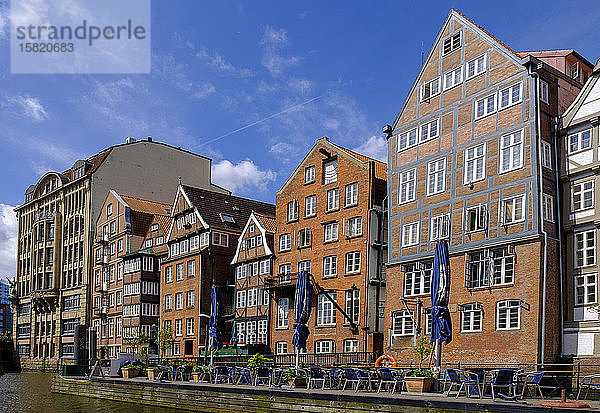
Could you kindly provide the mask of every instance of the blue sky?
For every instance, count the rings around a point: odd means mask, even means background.
[[[24,190],[48,170],[66,170],[76,159],[85,158],[128,137],[149,137],[212,157],[214,182],[228,187],[238,195],[274,202],[275,194],[318,137],[327,136],[334,142],[379,158],[385,157],[385,146],[380,127],[392,122],[415,78],[421,62],[421,48],[426,53],[452,6],[516,50],[575,49],[594,64],[600,55],[600,39],[594,31],[600,18],[597,1],[562,2],[542,1],[466,2],[428,1],[414,2],[298,1],[294,2],[240,1],[204,2],[188,0],[152,1],[152,73],[148,75],[10,75],[8,1],[0,0],[0,170],[5,179],[0,187],[0,274],[14,271],[14,247],[16,227],[11,209],[23,201]]]

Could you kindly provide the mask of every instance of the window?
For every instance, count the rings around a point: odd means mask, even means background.
[[[392,333],[393,336],[409,336],[414,334],[413,312],[408,310],[401,310],[399,311],[395,311],[392,315],[393,322]]]
[[[247,307],[257,307],[258,290],[259,289],[253,288],[248,290],[247,291]]]
[[[287,342],[283,341],[280,341],[276,343],[276,353],[277,355],[282,354],[286,354],[288,353],[287,346]]]
[[[487,250],[470,253],[467,257],[467,288],[478,288],[495,286],[500,285],[507,285],[512,283],[514,279],[514,256],[510,254],[507,248],[502,248],[491,251]]]
[[[117,291],[116,296],[116,304],[117,306],[122,305],[122,291]]]
[[[159,227],[157,223],[155,223],[151,225],[151,231],[158,231]]]
[[[236,223],[235,222],[235,218],[234,220],[233,216],[221,213],[220,212],[220,217],[222,222],[232,224]]]
[[[517,169],[523,167],[523,151],[524,147],[523,140],[523,130],[508,134],[501,137],[500,148],[500,173]]]
[[[401,151],[411,147],[416,146],[417,142],[417,128],[414,128],[398,135],[397,140],[398,151]]]
[[[324,163],[324,176],[323,180],[324,184],[327,184],[332,183],[337,181],[337,159],[335,159]]]
[[[113,221],[111,222],[110,223],[110,234],[112,234],[116,233],[116,223],[117,222]]]
[[[549,169],[552,169],[552,149],[551,144],[543,140],[542,141],[542,146],[541,144],[542,154],[542,166]]]
[[[347,236],[349,237],[353,237],[362,235],[362,217],[358,216],[360,217],[354,217],[349,219],[348,222],[348,227]]]
[[[462,83],[463,77],[463,65],[454,69],[444,74],[444,90],[447,90]]]
[[[186,335],[189,336],[194,335],[194,318],[187,318],[186,321]]]
[[[407,224],[403,225],[402,230],[402,247],[406,247],[418,244],[419,237],[418,230],[418,222],[414,222]]]
[[[311,271],[311,262],[310,260],[306,260],[304,261],[300,261],[298,264],[298,272],[306,272],[310,273]]]
[[[305,198],[305,217],[310,217],[316,215],[316,195],[311,195]]]
[[[328,190],[327,193],[327,211],[337,210],[339,207],[339,188],[333,188],[335,189]]]
[[[596,274],[584,274],[586,275],[576,276],[575,279],[575,304],[578,305],[594,304],[597,301],[596,296]]]
[[[461,44],[461,32],[459,32],[443,40],[443,54],[444,56],[460,48]]]
[[[315,341],[315,353],[319,354],[320,353],[333,353],[334,351],[334,341],[332,340],[317,340],[319,341]]]
[[[289,304],[289,298],[279,298],[277,305],[277,328],[288,328]]]
[[[346,207],[359,204],[358,203],[358,183],[353,183],[345,186],[345,205]]]
[[[191,291],[187,291],[186,298],[186,306],[189,307],[193,307],[195,303],[195,291],[193,290],[189,290]]]
[[[544,194],[543,195],[542,201],[543,205],[543,219],[546,221],[550,222],[554,222],[553,203],[554,205],[553,197],[552,195]]]
[[[568,139],[569,145],[569,153],[577,152],[591,147],[591,129],[589,129],[584,131],[576,133],[569,135]]]
[[[239,309],[247,307],[246,306],[246,299],[247,293],[246,295],[246,290],[239,290],[241,291],[237,291],[237,303],[236,307]]]
[[[428,163],[427,188],[427,195],[433,195],[445,191],[446,167],[446,158],[442,158]]]
[[[500,97],[499,108],[503,109],[510,106],[520,102],[522,99],[522,83],[520,82],[507,88],[501,90],[499,95]]]
[[[510,224],[521,221],[525,220],[525,194],[513,197],[506,199],[501,200],[501,222],[505,225]]]
[[[476,303],[472,303],[460,306],[461,314],[461,332],[475,332],[482,331],[482,325],[483,311],[480,304]]]
[[[440,92],[440,76],[434,79],[424,83],[420,88],[421,94],[421,101],[427,100],[434,96],[438,95]]]
[[[331,223],[325,224],[324,231],[324,242],[338,241],[338,224],[337,222],[333,222]]]
[[[257,325],[258,325],[258,329],[257,342],[266,344],[267,342],[267,326],[268,320],[258,320]]]
[[[182,336],[182,319],[176,319],[175,322],[175,335],[178,336]]]
[[[176,280],[179,281],[183,280],[184,278],[184,265],[183,263],[180,263],[176,264]]]
[[[165,282],[168,283],[172,282],[173,281],[173,277],[172,272],[173,268],[172,266],[169,266],[165,267]]]
[[[421,262],[406,264],[405,267],[404,296],[412,296],[425,294],[429,294],[431,291],[431,279],[433,271],[433,261],[429,261],[425,262]]]
[[[505,300],[497,303],[497,319],[496,330],[501,330],[520,329],[520,307],[519,300]]]
[[[191,260],[187,262],[187,276],[190,277],[194,277],[195,275],[195,260]]]
[[[261,275],[270,274],[270,260],[261,260],[259,264],[260,268],[259,269],[259,274]]]
[[[298,205],[297,200],[293,200],[287,204],[287,220],[288,222],[297,220],[298,218]]]
[[[123,240],[121,239],[120,238],[117,242],[117,248],[119,252],[122,252],[123,250]]]
[[[345,353],[358,352],[358,340],[356,339],[348,339],[344,340],[344,346],[343,350]]]
[[[305,183],[311,183],[315,181],[315,168],[314,166],[310,166],[306,168],[305,169]]]
[[[582,210],[594,207],[594,181],[590,180],[582,183],[572,184],[572,204],[571,208],[572,212],[576,212]]]
[[[152,247],[153,240],[151,239],[153,238],[150,238],[145,241],[145,247],[147,248]],[[111,246],[111,248],[113,244],[114,246],[114,242]]]
[[[358,324],[360,319],[360,290],[356,289],[351,289],[346,291],[346,303],[345,310],[346,314],[350,317],[355,324]]]
[[[112,215],[113,211],[113,205],[112,203],[108,205],[107,206],[107,216],[108,216]]]
[[[183,309],[183,292],[177,292],[175,295],[175,309],[178,310]]]
[[[282,251],[286,251],[291,249],[291,234],[284,234],[279,236],[279,250]]]
[[[300,248],[309,247],[311,244],[311,231],[309,228],[305,228],[298,231],[298,247]]]
[[[434,241],[444,239],[448,239],[450,235],[450,214],[441,214],[431,218],[430,241]]]
[[[467,184],[481,180],[485,178],[485,165],[486,147],[484,143],[471,148],[467,148],[464,153],[465,161],[464,183]]]
[[[361,256],[360,252],[358,251],[354,251],[356,252],[352,252],[346,253],[346,262],[345,260],[346,268],[346,274],[358,273],[360,272]]]
[[[486,66],[487,60],[485,54],[467,62],[466,65],[466,78],[467,80],[476,76],[486,71]]]
[[[228,241],[229,235],[227,234],[222,233],[218,232],[213,232],[213,245],[225,247],[229,247]]]
[[[475,103],[475,119],[479,119],[495,112],[496,110],[496,94],[491,95],[478,100]]]
[[[399,203],[401,204],[413,201],[415,200],[416,192],[416,169],[417,168],[402,172],[399,175]]]
[[[540,80],[540,92],[539,90],[540,96],[540,100],[545,103],[549,105],[549,88],[548,83],[542,80]]]
[[[587,231],[579,232],[574,234],[575,244],[575,267],[582,267],[592,265],[594,265],[596,261],[595,250],[595,230],[589,230]]]
[[[466,209],[465,224],[465,230],[468,232],[483,230],[487,228],[487,205],[481,204],[473,207],[469,207]]]
[[[318,295],[317,310],[317,318],[316,322],[318,326],[336,325],[336,310],[334,304],[323,293]],[[335,302],[336,299],[336,293],[327,293]]]
[[[331,277],[335,277],[337,274],[337,256],[329,256],[324,258],[323,263],[323,276],[324,278]]]
[[[279,267],[279,274],[283,274],[283,275],[292,273],[291,272],[291,264],[287,263],[289,264],[281,264]]]
[[[435,138],[439,136],[439,118],[434,120],[426,123],[420,126],[420,142],[424,142]]]

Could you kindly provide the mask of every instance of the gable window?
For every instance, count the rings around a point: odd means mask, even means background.
[[[549,169],[552,169],[552,149],[551,144],[543,140],[542,141],[542,146],[541,144],[542,154],[542,166]]]
[[[297,200],[293,200],[287,203],[287,220],[288,222],[297,220],[298,218],[298,204]]]
[[[424,142],[428,140],[433,139],[439,136],[439,118],[434,120],[426,123],[420,126],[420,142]]]
[[[399,310],[392,313],[392,336],[409,336],[413,335],[414,331],[413,312],[409,310]]]
[[[339,209],[339,188],[334,188],[332,189],[327,191],[327,211],[330,211]]]
[[[506,225],[521,221],[525,219],[525,194],[516,196],[501,200],[501,222]]]
[[[477,332],[482,331],[482,325],[483,311],[481,305],[477,303],[471,303],[460,306],[461,316],[461,332]]]
[[[337,181],[337,159],[335,159],[324,163],[324,176],[323,180],[324,184],[327,184],[332,183]]]
[[[350,252],[346,254],[346,274],[360,273],[361,256],[361,253],[358,251],[354,251],[356,252]]]
[[[417,168],[402,172],[399,175],[399,203],[401,204],[413,201],[415,200],[416,192],[416,169]]]
[[[496,330],[501,330],[520,329],[520,309],[519,300],[505,300],[497,303],[497,319]]]
[[[428,168],[427,183],[427,195],[433,195],[445,191],[446,165],[446,158],[442,158],[428,163],[427,170]]]
[[[542,80],[540,80],[540,100],[545,103],[549,105],[549,88],[548,83]]]
[[[554,222],[554,217],[553,206],[554,204],[553,195],[543,194],[542,202],[543,204],[543,219],[546,221],[550,222]]]
[[[463,77],[463,65],[454,69],[444,74],[444,90],[447,90],[462,83]]]
[[[112,215],[113,211],[113,205],[112,203],[107,206],[107,216],[108,216]]]
[[[305,169],[305,183],[311,183],[315,181],[315,168],[314,166],[310,166],[306,168]]]
[[[481,180],[485,178],[486,148],[485,144],[482,144],[466,149],[464,153],[465,163],[464,183],[467,184]]]
[[[433,261],[429,261],[425,262],[421,262],[406,264],[405,267],[404,290],[404,296],[410,296],[429,294],[431,291],[431,279],[433,271]]]
[[[308,247],[311,245],[311,231],[309,228],[305,228],[298,231],[298,246],[299,248]]]
[[[317,301],[317,309],[316,324],[319,326],[336,325],[336,310],[334,305],[325,294],[319,294]],[[336,292],[329,292],[328,294],[334,302],[336,299]]]
[[[421,92],[421,101],[427,100],[434,96],[438,95],[440,92],[440,76],[434,79],[427,82],[422,85],[420,90]]]
[[[461,32],[459,32],[443,40],[443,55],[444,56],[460,48],[461,44]]]
[[[158,231],[159,227],[157,223],[155,223],[151,225],[151,231]]]
[[[310,195],[305,198],[305,217],[310,217],[316,215],[316,195]]]
[[[495,112],[496,110],[496,94],[491,95],[478,100],[475,103],[475,119],[479,119]]]
[[[402,247],[406,247],[416,245],[418,244],[418,228],[419,230],[418,222],[415,222],[403,225],[402,230]]]
[[[468,232],[483,230],[487,228],[487,206],[483,204],[466,208],[465,225],[465,230]]]
[[[397,140],[398,152],[403,150],[417,145],[417,128],[415,128],[398,135]]]
[[[347,237],[352,237],[362,235],[362,217],[358,217],[349,218],[348,223]]]
[[[324,278],[331,277],[335,277],[337,274],[337,256],[329,256],[324,258],[323,265],[323,276]]]
[[[524,148],[523,139],[523,130],[508,134],[501,137],[500,148],[500,173],[509,171],[521,168],[523,165],[523,152]]]
[[[595,304],[597,300],[596,295],[596,274],[584,274],[586,275],[576,276],[575,279],[575,304],[580,305]]]
[[[467,80],[485,72],[487,63],[486,55],[485,54],[467,62],[466,65],[466,78]]]
[[[575,212],[595,207],[594,206],[594,180],[589,181],[575,184],[572,185],[572,211]]]
[[[522,98],[522,83],[520,82],[500,91],[500,100],[499,105],[500,109],[502,109],[521,102]]]
[[[358,203],[358,183],[353,183],[345,186],[345,205],[346,207],[350,206],[355,205]]]
[[[592,265],[594,265],[596,261],[595,248],[595,230],[590,230],[579,232],[574,234],[575,246],[575,267],[577,268]]]
[[[334,241],[338,240],[338,223],[336,222],[332,222],[327,224],[326,224],[324,228],[324,242],[327,242]]]
[[[433,216],[431,219],[430,237],[430,241],[434,241],[444,239],[448,239],[450,234],[450,214],[442,214],[441,215]]]
[[[591,147],[591,129],[589,129],[584,131],[576,133],[569,135],[568,139],[569,145],[569,153],[574,153]]]
[[[291,249],[291,234],[281,234],[279,238],[279,250],[282,251],[286,251]]]
[[[351,289],[346,291],[346,302],[345,309],[346,313],[356,325],[359,323],[360,315],[360,290],[356,289]]]

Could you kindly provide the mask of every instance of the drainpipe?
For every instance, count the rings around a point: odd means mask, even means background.
[[[563,258],[562,253],[563,249],[562,216],[562,212],[560,208],[557,209],[558,246],[559,268],[559,299],[560,335],[560,354],[563,355],[564,323],[564,285]],[[559,125],[558,118],[555,118],[553,128],[554,154],[554,169],[556,190],[556,205],[560,204],[559,200],[561,195],[560,186],[559,161],[558,154],[559,142],[558,129]]]

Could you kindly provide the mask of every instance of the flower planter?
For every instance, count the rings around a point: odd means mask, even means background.
[[[139,368],[125,367],[127,368],[122,368],[122,372],[123,378],[133,378],[138,376],[140,370]]]
[[[289,380],[288,383],[290,387],[291,387],[300,388],[298,387],[306,388],[307,386],[307,382],[306,377],[296,377],[294,378]]]
[[[159,372],[159,370],[157,369],[149,369],[148,368],[147,373],[148,380],[156,380],[158,376]]]
[[[427,392],[431,390],[433,382],[433,377],[405,377],[406,388],[408,392]]]

